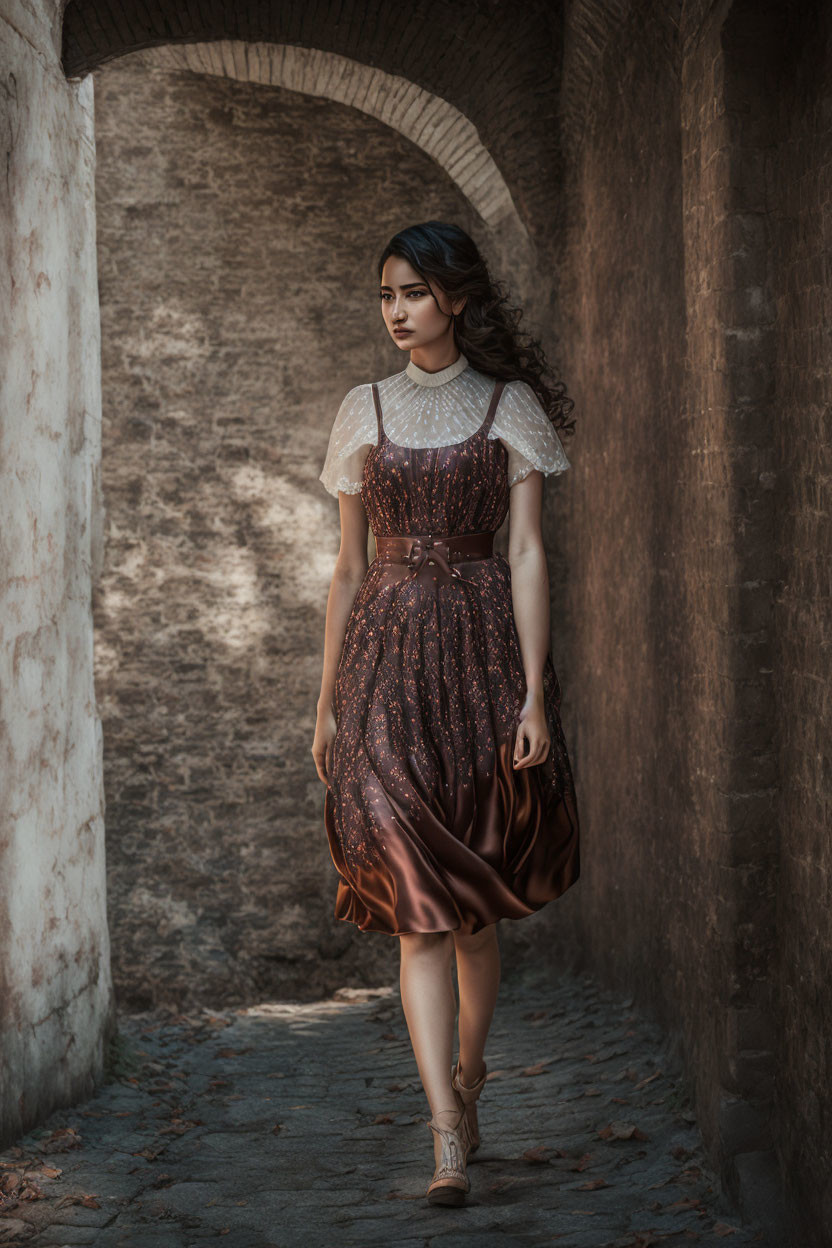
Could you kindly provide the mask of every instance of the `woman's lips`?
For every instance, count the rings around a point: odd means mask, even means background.
[[[397,336],[404,336],[412,332],[412,331],[405,329],[395,329],[393,333]]]

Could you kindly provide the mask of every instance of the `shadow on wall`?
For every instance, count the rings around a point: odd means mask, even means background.
[[[190,71],[149,69],[132,56],[96,72],[98,244],[103,344],[103,477],[106,514],[106,564],[96,597],[96,679],[104,727],[110,918],[118,999],[127,1006],[182,1002],[240,1003],[277,995],[308,1000],[346,983],[377,983],[397,975],[397,942],[363,935],[332,917],[336,880],[323,829],[323,796],[310,754],[320,677],[326,597],[338,544],[337,508],[318,481],[332,419],[345,392],[359,381],[387,375],[403,365],[384,333],[375,284],[375,256],[401,223],[401,203],[416,217],[448,217],[482,238],[482,225],[459,191],[429,158],[384,124],[340,104]]]

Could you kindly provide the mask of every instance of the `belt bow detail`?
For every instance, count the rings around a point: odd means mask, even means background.
[[[425,539],[417,537],[413,541],[405,561],[411,569],[411,576],[415,578],[426,562],[435,561],[446,574],[460,580],[470,581],[471,578],[463,577],[459,569],[450,565],[449,557],[450,553],[448,544],[440,539],[435,541],[429,534]]]
[[[493,531],[480,531],[460,534],[442,535],[427,533],[376,535],[377,558],[386,565],[384,575],[388,583],[403,579],[411,582],[418,578],[421,583],[436,590],[442,584],[464,582],[479,589],[479,578],[466,576],[453,564],[490,558],[493,553]]]

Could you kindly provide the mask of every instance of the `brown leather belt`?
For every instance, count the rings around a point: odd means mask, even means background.
[[[445,584],[452,579],[473,582],[471,578],[463,576],[459,568],[451,565],[492,557],[494,531],[483,531],[464,534],[445,535],[431,534],[402,534],[379,536],[375,538],[378,559],[390,565],[385,571],[385,579],[392,581],[418,578],[422,583],[434,585]]]

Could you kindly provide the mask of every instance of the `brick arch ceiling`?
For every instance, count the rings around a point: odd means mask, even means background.
[[[62,31],[62,64],[68,78],[81,77],[103,63],[130,52],[166,45],[189,45],[228,41],[330,53],[403,82],[452,108],[468,122],[505,183],[505,192],[491,188],[496,197],[507,195],[522,226],[542,252],[552,236],[560,171],[558,120],[561,55],[562,0],[525,0],[522,5],[503,0],[411,0],[410,5],[395,5],[386,0],[287,0],[264,5],[261,0],[187,0],[69,0],[64,11]],[[411,104],[415,113],[427,100],[414,94]],[[484,183],[489,180],[484,163],[480,170]]]
[[[406,79],[332,53],[292,46],[219,39],[208,43],[165,45],[140,53],[144,63],[162,68],[183,69],[282,87],[305,94],[328,98],[359,109],[394,128],[429,154],[449,174],[489,228],[513,235],[512,242],[522,250],[528,247],[528,236],[502,175],[469,119],[452,105]]]

